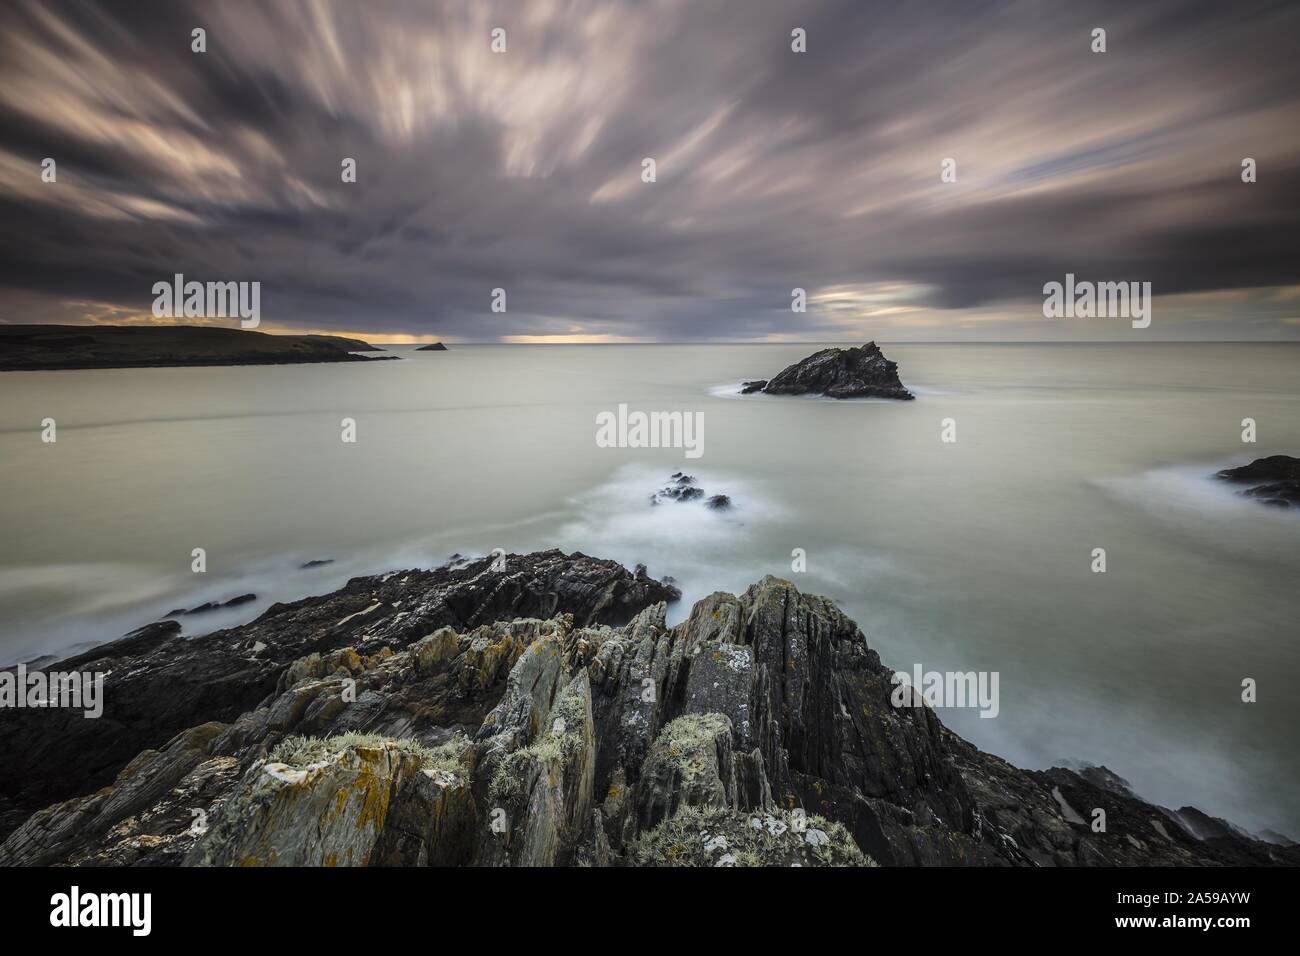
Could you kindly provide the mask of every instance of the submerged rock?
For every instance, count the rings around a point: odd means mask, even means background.
[[[201,708],[204,720],[166,741],[147,745],[105,787],[35,812],[0,845],[0,864],[269,865],[865,865],[871,864],[1176,865],[1300,863],[1300,847],[1267,844],[1186,808],[1174,812],[1142,802],[1109,770],[1022,771],[948,732],[929,707],[894,707],[892,673],[833,601],[800,592],[787,581],[768,576],[739,596],[718,592],[697,603],[686,621],[669,628],[654,581],[584,556],[547,553],[509,557],[530,587],[477,565],[476,577],[430,579],[431,572],[399,572],[293,605],[292,634],[315,627],[316,641],[279,636],[270,688],[229,717],[213,718],[217,702]],[[138,633],[126,669],[154,670],[177,660],[168,633]],[[104,720],[123,725],[165,678],[122,685],[107,701]],[[214,636],[222,654],[237,657],[251,639],[275,637],[265,618]],[[406,617],[368,605],[340,620],[339,612],[375,599],[413,609]],[[1108,830],[1095,834],[1088,824],[1096,807],[1107,810]],[[643,605],[628,621],[612,623],[630,603]],[[0,767],[12,779],[14,758]]]
[[[248,593],[231,598],[223,602],[206,602],[188,610],[183,608],[174,609],[167,614],[167,618],[205,613],[212,611],[234,607],[257,600],[257,596],[253,593]]]
[[[862,397],[873,397],[909,400],[915,397],[903,387],[897,373],[897,364],[888,360],[873,341],[860,347],[844,349],[830,348],[819,351],[784,369],[761,388],[764,393],[786,395],[819,394],[838,399]],[[758,382],[748,382],[743,392],[757,390],[748,388]]]
[[[1241,492],[1243,496],[1254,498],[1264,504],[1279,507],[1300,507],[1300,458],[1281,455],[1259,458],[1247,465],[1219,471],[1215,477],[1236,484],[1252,485]]]
[[[767,380],[754,380],[742,383],[740,394],[753,394],[751,393],[762,391],[768,383]]]
[[[657,505],[662,501],[688,502],[707,498],[705,490],[697,486],[695,477],[678,472],[671,476],[667,485],[650,495],[650,505]],[[708,497],[706,504],[711,510],[725,510],[731,507],[731,499],[725,495],[714,495]]]

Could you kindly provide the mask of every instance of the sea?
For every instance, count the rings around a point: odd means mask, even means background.
[[[0,665],[49,659],[107,641],[177,609],[254,592],[255,602],[180,619],[191,639],[253,619],[273,603],[331,591],[355,575],[442,564],[452,556],[558,548],[605,557],[675,578],[685,597],[668,612],[674,622],[711,591],[740,592],[768,573],[839,602],[886,664],[900,671],[997,673],[1000,698],[995,718],[970,707],[942,707],[943,722],[979,746],[1023,767],[1106,765],[1145,798],[1176,809],[1190,804],[1248,829],[1300,836],[1300,512],[1265,507],[1212,477],[1217,470],[1273,454],[1300,455],[1300,344],[883,344],[915,402],[739,395],[739,382],[769,377],[821,345],[785,344],[454,346],[442,353],[389,345],[398,362],[0,373]],[[624,412],[680,412],[701,425],[695,447],[601,447],[597,421]],[[651,499],[679,471],[732,507]]]

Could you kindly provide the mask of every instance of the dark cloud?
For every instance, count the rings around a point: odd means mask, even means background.
[[[680,340],[781,337],[894,339],[1057,334],[1039,313],[1042,283],[1064,276],[1148,281],[1171,302],[1158,333],[1178,335],[1179,305],[1246,289],[1210,324],[1198,306],[1196,335],[1296,337],[1300,138],[1294,119],[1300,99],[1300,9],[1275,3],[934,3],[532,0],[528,3],[266,3],[7,4],[0,26],[0,320],[32,322],[148,313],[153,282],[179,271],[193,278],[261,280],[264,323],[276,326],[488,340],[517,335],[579,335]],[[58,159],[59,183],[40,183],[42,157]],[[1240,183],[1242,157],[1259,161],[1259,183]],[[789,311],[793,286],[809,290],[809,312]],[[791,28],[808,30],[808,54],[790,52]],[[489,31],[508,30],[508,53],[490,53]],[[489,312],[492,288],[507,289],[509,312]],[[341,158],[357,159],[358,183],[340,182]],[[208,53],[190,52],[190,30],[207,29]],[[1092,28],[1107,29],[1108,52],[1089,51]],[[958,182],[939,182],[944,157],[957,159]],[[657,160],[658,182],[640,182],[641,159]]]

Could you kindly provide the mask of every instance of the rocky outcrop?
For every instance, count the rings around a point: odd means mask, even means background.
[[[1215,477],[1235,484],[1251,486],[1244,489],[1241,494],[1255,499],[1264,504],[1283,508],[1300,507],[1300,459],[1283,455],[1276,455],[1258,459],[1247,465],[1219,471]]]
[[[698,486],[696,477],[678,472],[670,476],[668,483],[662,488],[650,495],[650,504],[656,505],[666,501],[685,502],[703,499],[706,506],[711,510],[730,510],[732,503],[730,497],[724,494],[716,494],[708,496],[706,491]]]
[[[414,351],[446,351],[447,348],[441,341],[419,347]]]
[[[819,351],[786,368],[768,382],[756,381],[743,383],[742,395],[761,390],[764,394],[787,395],[819,394],[838,399],[866,397],[908,400],[915,398],[902,384],[897,373],[897,364],[888,360],[873,341],[860,347],[844,349],[830,348]]]
[[[580,611],[386,630],[387,639],[319,649],[283,665],[265,698],[227,721],[201,723],[127,763],[107,787],[37,811],[0,846],[0,864],[273,865],[957,865],[1300,864],[1300,847],[1266,844],[1187,810],[1169,811],[1143,802],[1105,768],[1022,771],[951,734],[927,706],[894,707],[891,676],[856,625],[828,599],[800,593],[791,583],[768,576],[740,596],[718,592],[697,603],[686,621],[669,628],[663,602],[647,605],[619,627],[596,620],[593,600],[570,600]],[[589,558],[557,556],[554,581],[572,581],[559,567],[596,573]],[[1092,830],[1097,809],[1105,809],[1105,831]],[[635,588],[638,579],[624,572],[616,581]]]
[[[209,721],[232,722],[274,694],[286,670],[348,647],[364,657],[388,647],[399,649],[445,625],[467,632],[484,623],[517,617],[547,618],[570,613],[580,625],[622,624],[648,605],[679,598],[677,589],[649,578],[643,567],[633,573],[612,561],[550,551],[457,563],[433,570],[409,570],[353,579],[335,593],[273,606],[251,623],[192,640],[181,636],[179,623],[165,620],[47,668],[104,673],[104,716],[94,720],[65,709],[0,709],[0,838],[37,810],[53,802],[103,787],[142,750],[161,747],[184,729]],[[446,716],[457,718],[455,706]]]

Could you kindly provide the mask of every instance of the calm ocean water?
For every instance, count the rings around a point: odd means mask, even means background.
[[[735,396],[736,382],[770,375],[815,349],[808,345],[464,347],[377,364],[3,373],[0,386],[0,664],[106,641],[176,608],[255,591],[258,602],[186,622],[193,635],[252,619],[271,603],[332,589],[354,574],[441,563],[451,553],[573,548],[676,577],[686,594],[675,618],[710,590],[740,590],[767,572],[837,599],[892,667],[1000,672],[1000,715],[991,721],[970,710],[942,710],[949,727],[1021,766],[1100,762],[1128,779],[1143,796],[1176,808],[1189,804],[1253,828],[1273,827],[1300,839],[1300,517],[1241,500],[1206,477],[1218,468],[1274,453],[1300,454],[1300,345],[887,345],[918,401],[908,403]],[[622,403],[634,410],[704,412],[704,457],[687,461],[679,449],[598,449],[594,417]],[[713,513],[697,503],[648,506],[649,494],[683,468],[736,507]],[[1259,443],[1242,445],[1240,421],[1257,420]],[[1242,678],[1258,680],[1258,703],[1240,702]],[[58,443],[41,443],[40,421],[57,419]],[[190,572],[193,548],[207,549],[208,573]],[[1090,572],[1094,547],[1107,549],[1108,573]],[[357,420],[357,443],[340,441],[341,418]],[[956,419],[957,443],[940,442],[941,419]],[[792,549],[805,549],[807,572],[791,572]],[[325,557],[335,563],[307,571],[300,564]]]

